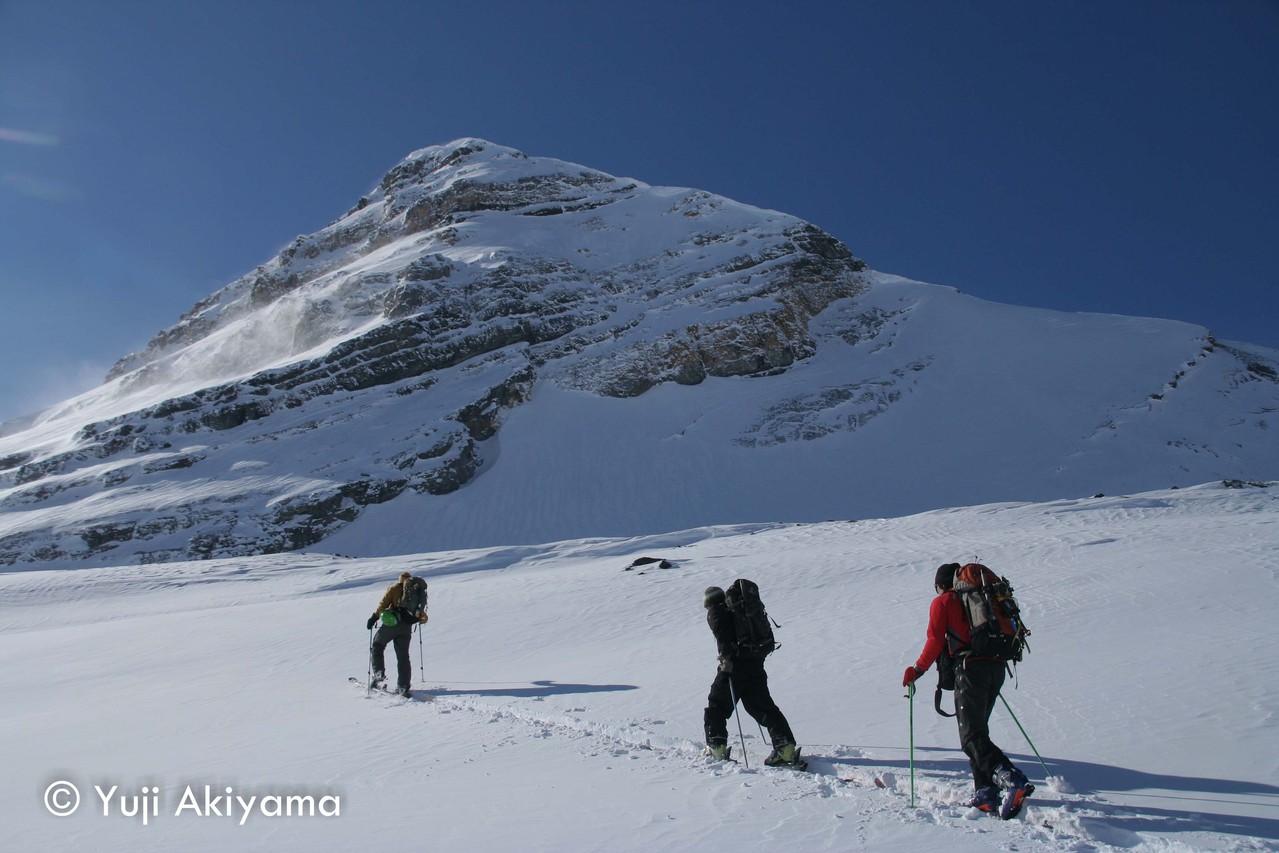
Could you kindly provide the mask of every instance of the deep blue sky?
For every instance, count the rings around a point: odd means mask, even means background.
[[[1219,338],[1279,346],[1279,4],[1273,0],[1170,0],[778,2],[610,2],[459,2],[0,0],[0,410],[0,419],[29,412],[97,384],[114,360],[142,346],[195,302],[341,214],[409,151],[469,135],[660,185],[696,187],[805,218],[834,234],[873,267],[1012,304],[1174,318],[1208,326]]]

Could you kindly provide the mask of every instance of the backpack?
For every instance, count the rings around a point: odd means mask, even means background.
[[[428,600],[427,582],[420,577],[410,577],[402,582],[401,597],[398,609],[404,612],[411,621],[418,621],[418,617],[426,611]]]
[[[1026,638],[1031,634],[1022,621],[1018,604],[1013,595],[1013,589],[1007,578],[998,576],[986,566],[976,563],[969,563],[956,572],[952,591],[959,599],[970,629],[972,640],[969,652],[973,657],[991,658],[1009,662],[1019,662],[1028,648]]]
[[[736,644],[740,652],[765,657],[778,647],[773,634],[771,621],[760,598],[758,587],[754,582],[744,579],[738,579],[725,591],[725,603],[732,614],[736,633]]]

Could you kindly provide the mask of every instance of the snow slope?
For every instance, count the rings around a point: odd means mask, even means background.
[[[1214,485],[1125,496],[946,509],[907,517],[808,524],[741,524],[645,536],[364,559],[314,554],[0,575],[0,660],[10,680],[0,712],[0,830],[25,850],[354,850],[368,846],[467,851],[548,850],[1244,850],[1279,849],[1279,665],[1270,650],[1279,598],[1279,489]],[[932,673],[913,703],[917,806],[909,805],[908,718],[899,678],[922,644],[933,570],[940,561],[976,557],[1012,577],[1033,632],[1032,652],[1005,696],[1056,778],[1051,782],[1003,707],[994,713],[993,736],[1041,787],[1023,819],[1007,823],[966,813],[967,771],[954,726],[931,711]],[[758,767],[766,750],[751,719],[742,719],[751,766],[713,764],[701,757],[701,712],[715,662],[701,606],[702,588],[740,576],[759,581],[784,645],[768,661],[772,687],[817,772],[801,775]],[[432,617],[423,634],[428,702],[366,696],[346,678],[367,672],[365,620],[386,585],[407,568],[430,579]],[[204,787],[245,797],[311,796],[340,814],[283,817],[234,806],[219,817],[203,812]],[[43,799],[55,782],[75,783],[81,806],[71,817],[53,817]],[[673,567],[625,570],[640,556],[666,557]],[[116,787],[107,816],[93,786]],[[50,804],[66,805],[70,791],[53,789]]]
[[[1208,342],[1206,330],[1185,323],[1101,314],[1074,314],[994,304],[943,287],[872,272],[868,294],[838,303],[815,321],[816,354],[782,376],[710,378],[695,387],[665,383],[634,399],[614,399],[561,388],[552,377],[536,385],[529,402],[509,413],[501,433],[486,443],[483,473],[463,489],[447,496],[409,494],[363,511],[359,519],[323,542],[326,550],[360,556],[556,540],[584,535],[632,536],[705,525],[776,521],[816,521],[904,514],[958,505],[1011,500],[1044,500],[1191,485],[1222,478],[1279,478],[1279,446],[1269,436],[1279,385],[1246,372],[1237,356]],[[849,333],[866,317],[881,319],[880,327],[850,340]],[[1279,352],[1252,348],[1278,363]]]

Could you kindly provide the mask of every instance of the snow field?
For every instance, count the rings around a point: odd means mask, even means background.
[[[708,528],[654,536],[355,560],[319,554],[0,576],[0,660],[11,679],[0,720],[7,772],[0,783],[0,829],[30,850],[352,849],[374,843],[456,850],[848,850],[1274,850],[1279,836],[1276,664],[1267,650],[1278,592],[1279,512],[1273,489],[1201,487],[1123,497],[956,508],[896,519]],[[992,719],[993,737],[1040,787],[1022,819],[1006,823],[968,813],[969,776],[952,721],[933,714],[931,672],[913,702],[917,806],[909,807],[908,713],[899,678],[922,646],[933,572],[938,562],[976,557],[1011,577],[1032,629],[1031,653],[1004,694],[1057,779],[1051,783],[1002,705]],[[741,717],[751,769],[701,757],[701,713],[714,668],[714,645],[700,606],[702,589],[741,576],[759,582],[783,646],[769,660],[770,685],[811,761],[808,775],[761,767],[767,749],[750,717]],[[431,583],[431,621],[422,633],[425,679],[413,640],[415,685],[431,702],[369,696],[346,681],[367,671],[365,620],[387,585],[407,568]],[[340,816],[275,816],[228,805],[226,815],[173,814],[186,788],[244,795],[339,797]],[[112,799],[108,816],[94,785],[131,795],[155,787],[160,807],[146,825]],[[53,817],[41,798],[54,781],[71,781],[82,791],[82,805],[72,817]],[[665,557],[673,567],[625,569],[638,556]]]

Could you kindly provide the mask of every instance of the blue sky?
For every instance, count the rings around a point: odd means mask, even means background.
[[[197,301],[343,213],[409,151],[469,135],[660,185],[695,187],[806,218],[835,235],[873,267],[1012,304],[1172,318],[1208,326],[1219,338],[1279,347],[1279,275],[1279,4],[1271,0],[1184,0],[781,2],[555,2],[361,2],[0,0],[0,378],[0,419],[24,414],[98,384],[114,360],[143,346]]]

